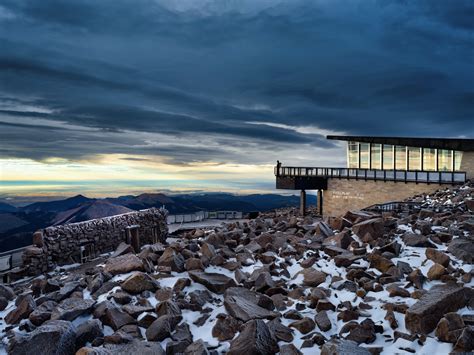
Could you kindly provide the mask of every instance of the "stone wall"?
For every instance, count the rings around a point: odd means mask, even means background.
[[[58,265],[77,263],[94,257],[100,254],[113,251],[122,242],[133,243],[138,241],[139,245],[151,244],[165,241],[168,234],[168,229],[166,221],[168,213],[165,209],[151,209],[98,219],[46,228],[36,232],[33,236],[33,245],[25,249],[22,257],[25,274],[32,275],[42,273]]]
[[[471,180],[474,180],[474,152],[463,152],[463,156],[461,162],[461,171],[465,171],[466,173],[467,178]]]
[[[323,214],[329,216],[336,216],[341,215],[350,210],[359,210],[375,204],[384,203],[395,201],[402,201],[417,194],[426,193],[431,193],[441,188],[452,187],[450,184],[437,184],[393,182],[353,180],[337,179],[328,179],[328,190],[324,191],[323,200]]]

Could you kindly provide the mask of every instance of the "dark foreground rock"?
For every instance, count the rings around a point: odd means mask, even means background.
[[[276,340],[263,320],[251,320],[243,325],[243,328],[239,335],[232,341],[228,355],[268,355],[278,353],[279,348]]]
[[[221,294],[230,287],[237,286],[234,280],[224,275],[216,273],[208,273],[197,271],[190,271],[189,275],[193,281],[203,284],[206,287],[211,291]]]
[[[228,289],[227,289],[224,295],[224,305],[228,313],[235,318],[245,322],[252,319],[258,319],[265,318],[269,319],[277,317],[279,314],[262,307],[259,305],[264,303],[260,300],[266,296],[242,287],[233,287]]]
[[[427,293],[422,296],[420,300],[408,309],[405,315],[405,324],[407,329],[414,333],[427,334],[434,330],[443,315],[449,312],[453,312],[467,305],[474,295],[474,290],[464,287],[443,285],[432,287]]]
[[[356,342],[349,340],[338,339],[334,339],[322,345],[321,351],[321,355],[369,355],[372,353],[365,348],[359,346]]]
[[[54,321],[49,321],[36,329],[34,331],[27,335],[16,333],[10,343],[9,350],[9,354],[14,355],[29,355],[34,354],[51,355],[74,354],[76,343],[76,330],[72,323],[68,321],[58,320],[52,320]]]

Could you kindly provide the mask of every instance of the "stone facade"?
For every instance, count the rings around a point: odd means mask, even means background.
[[[392,201],[402,201],[412,196],[423,193],[431,193],[442,188],[450,187],[453,185],[447,184],[405,183],[404,182],[351,180],[339,179],[328,179],[328,190],[324,191],[323,200],[323,214],[329,216],[336,216],[341,215],[350,210],[359,210],[375,204],[391,202]]]
[[[168,234],[168,229],[166,221],[168,212],[164,209],[151,209],[98,219],[46,228],[35,233],[33,237],[33,245],[25,249],[22,257],[25,273],[29,275],[39,274],[51,269],[56,265],[77,263],[94,257],[100,254],[113,251],[122,242],[138,241],[139,245],[151,244],[165,241]]]
[[[460,170],[466,172],[466,175],[467,179],[473,180],[474,178],[474,152],[463,152],[463,156],[461,162],[461,166]]]

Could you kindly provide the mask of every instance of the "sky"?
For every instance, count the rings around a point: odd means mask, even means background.
[[[326,134],[346,134],[445,137],[474,137],[474,2],[470,0],[198,0],[87,0],[83,1],[31,0],[1,0],[0,5],[0,197],[18,194],[48,194],[69,195],[80,192],[98,196],[153,190],[186,191],[274,192],[273,166],[278,158],[284,165],[345,166],[345,144],[325,139]]]

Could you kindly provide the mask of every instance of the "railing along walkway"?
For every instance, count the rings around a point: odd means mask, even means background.
[[[356,169],[350,168],[306,167],[285,167],[281,166],[274,169],[275,176],[280,177],[320,177],[348,179],[367,180],[393,181],[423,183],[440,183],[461,184],[466,182],[466,172],[423,171],[401,170]]]
[[[393,212],[391,211],[399,212],[403,211],[410,212],[416,211],[422,208],[422,203],[418,202],[413,202],[398,201],[394,202],[390,202],[377,204],[362,209],[366,211],[381,212]]]

